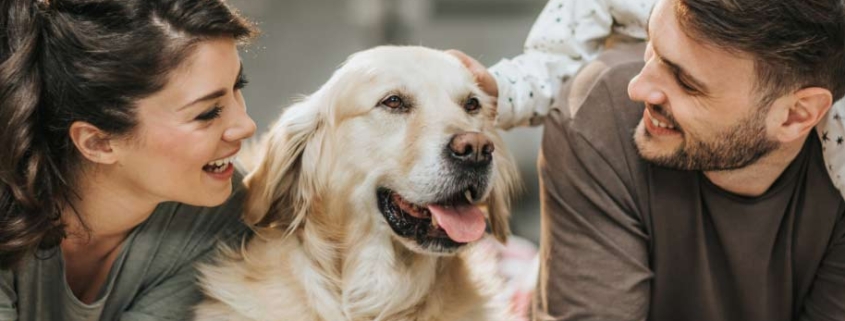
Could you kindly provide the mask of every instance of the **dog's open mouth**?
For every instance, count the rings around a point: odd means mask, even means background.
[[[486,224],[483,212],[476,206],[472,204],[473,195],[471,189],[464,192],[434,203],[421,205],[410,203],[397,193],[385,188],[380,188],[377,192],[379,209],[395,233],[403,237],[413,239],[424,248],[432,250],[450,250],[479,239],[484,235]]]

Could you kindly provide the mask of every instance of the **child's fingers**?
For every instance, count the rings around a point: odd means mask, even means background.
[[[458,50],[452,49],[444,51],[447,53],[457,57],[466,68],[471,72],[481,88],[483,90],[488,94],[494,97],[498,97],[498,88],[495,80],[484,65],[483,65],[475,59]]]

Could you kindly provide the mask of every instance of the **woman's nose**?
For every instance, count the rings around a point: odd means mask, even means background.
[[[223,140],[232,142],[239,141],[251,137],[255,132],[257,127],[254,121],[247,113],[245,108],[238,108],[234,116],[235,118],[231,126],[223,133]]]

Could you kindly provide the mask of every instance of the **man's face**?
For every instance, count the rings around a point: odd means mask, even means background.
[[[646,106],[642,120],[636,130],[634,138],[640,154],[645,159],[658,165],[685,170],[701,170],[705,171],[737,169],[749,165],[780,146],[769,134],[769,106],[760,106],[754,63],[751,57],[728,52],[688,37],[679,25],[675,10],[675,0],[660,0],[655,7],[648,24],[649,40],[645,55],[645,65],[639,74],[629,82],[628,91],[631,100],[644,102]]]

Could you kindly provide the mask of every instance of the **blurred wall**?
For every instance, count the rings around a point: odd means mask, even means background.
[[[259,133],[265,131],[285,107],[298,97],[315,91],[348,56],[357,51],[383,44],[420,45],[441,49],[460,49],[489,66],[504,57],[511,57],[521,53],[524,40],[534,20],[545,4],[544,0],[230,0],[231,4],[258,24],[262,31],[262,37],[242,51],[245,72],[250,82],[244,93],[250,113],[259,126]],[[521,128],[502,133],[508,146],[517,159],[524,182],[525,191],[514,209],[512,224],[513,232],[535,242],[539,239],[539,200],[536,167],[536,159],[540,137],[540,128]]]

